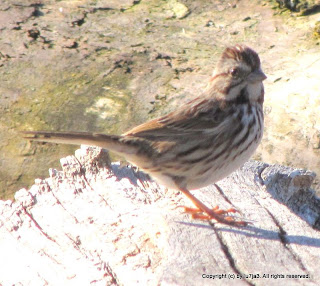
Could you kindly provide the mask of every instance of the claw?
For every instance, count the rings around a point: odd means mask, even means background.
[[[228,225],[240,227],[246,226],[250,223],[249,222],[238,220],[234,217],[227,214],[233,213],[240,212],[234,208],[230,208],[226,210],[221,210],[218,205],[211,209],[209,208],[200,201],[194,196],[188,190],[184,188],[180,188],[180,191],[184,193],[194,204],[196,208],[185,207],[184,210],[187,213],[191,214],[192,218],[197,219],[209,221],[207,220],[215,220],[220,223]]]
[[[184,206],[184,212],[192,215],[194,214],[203,213],[203,211],[201,211],[201,210],[197,208],[193,208]]]
[[[236,220],[233,216],[228,216],[227,214],[240,212],[234,208],[230,208],[226,210],[221,210],[218,205],[213,208],[209,210],[215,214],[213,214],[207,213],[198,208],[184,207],[184,212],[190,214],[193,220],[194,219],[203,220],[208,221],[214,219],[218,221],[219,222],[235,226],[246,226],[250,223],[249,222]]]
[[[216,214],[225,215],[223,214],[233,213],[237,213],[238,211],[236,209],[232,208],[225,210],[218,210],[218,208],[215,212]]]
[[[224,215],[230,213],[236,213],[239,211],[233,208],[230,208],[226,210],[222,210],[218,207],[220,206],[216,206],[210,210],[216,214],[219,215]],[[188,207],[184,206],[184,212],[185,212],[192,215],[195,214],[202,214],[205,212],[201,210],[202,209]]]
[[[192,219],[207,220],[211,220],[211,219],[208,215],[204,214],[198,214],[196,213],[191,215]]]

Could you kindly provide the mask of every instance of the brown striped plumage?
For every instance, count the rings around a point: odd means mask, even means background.
[[[209,209],[193,196],[189,191],[209,185],[225,177],[238,168],[251,157],[261,140],[263,133],[263,109],[264,91],[262,82],[266,77],[261,69],[260,60],[256,52],[244,45],[236,45],[225,50],[207,87],[201,95],[167,115],[150,121],[136,127],[121,136],[89,133],[29,131],[23,132],[32,137],[25,137],[35,141],[41,141],[58,143],[94,145],[105,148],[124,156],[128,161],[138,166],[167,187],[181,190],[186,195],[190,198],[197,207],[197,211],[191,210],[196,218],[215,219],[220,222],[233,225],[247,225],[242,221],[236,221],[225,212],[217,209]]]

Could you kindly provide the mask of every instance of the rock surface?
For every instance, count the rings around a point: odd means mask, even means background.
[[[245,43],[257,50],[262,60],[263,68],[268,77],[265,83],[266,96],[265,111],[266,125],[264,138],[256,156],[261,161],[301,167],[320,172],[319,74],[320,66],[319,38],[313,39],[313,31],[320,17],[313,8],[320,1],[255,1],[150,0],[146,1],[128,0],[61,0],[1,0],[0,5],[0,162],[0,198],[9,198],[18,189],[32,183],[36,176],[46,176],[48,166],[58,166],[58,159],[74,152],[70,147],[33,145],[19,137],[17,130],[93,131],[119,134],[138,124],[167,112],[184,102],[199,94],[209,79],[221,52],[226,46],[238,43]],[[276,2],[293,3],[296,9],[305,8],[312,9],[313,13],[304,17],[279,8]]]
[[[217,184],[194,192],[196,196],[210,206],[217,204],[222,208],[236,207],[239,211],[237,215],[252,222],[248,227],[238,228],[218,224],[192,220],[177,206],[186,205],[191,206],[189,201],[177,191],[166,190],[141,173],[130,167],[121,168],[117,163],[110,164],[108,154],[102,149],[82,146],[75,156],[69,156],[61,160],[62,171],[50,169],[50,177],[43,180],[38,179],[29,190],[23,189],[16,193],[14,201],[0,201],[0,285],[233,285],[318,285],[320,274],[318,264],[320,252],[320,200],[309,187],[316,175],[311,172],[274,165],[269,165],[253,161],[248,162],[239,170]],[[291,278],[287,275],[304,275]]]

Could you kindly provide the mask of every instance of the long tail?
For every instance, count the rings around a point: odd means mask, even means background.
[[[81,145],[81,144],[101,147],[120,154],[133,154],[137,153],[137,149],[134,145],[126,143],[121,136],[96,133],[76,132],[62,132],[40,131],[23,131],[20,133],[24,134],[23,138],[33,141],[45,142],[66,144]]]

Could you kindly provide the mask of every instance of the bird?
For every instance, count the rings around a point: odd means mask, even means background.
[[[113,135],[100,133],[78,132],[22,131],[24,138],[34,141],[80,145],[81,144],[101,147],[122,156],[128,161],[152,177],[158,182],[168,188],[179,190],[191,200],[196,208],[185,208],[185,212],[191,214],[194,219],[213,220],[223,224],[240,227],[249,225],[247,221],[237,219],[229,214],[238,211],[234,209],[223,210],[218,207],[210,208],[200,201],[191,191],[213,184],[224,178],[243,165],[253,154],[259,145],[263,136],[264,120],[263,108],[264,96],[264,90],[263,81],[267,78],[262,70],[259,56],[253,49],[243,44],[237,44],[224,49],[206,88],[194,98],[168,114],[141,124],[121,135]]]

